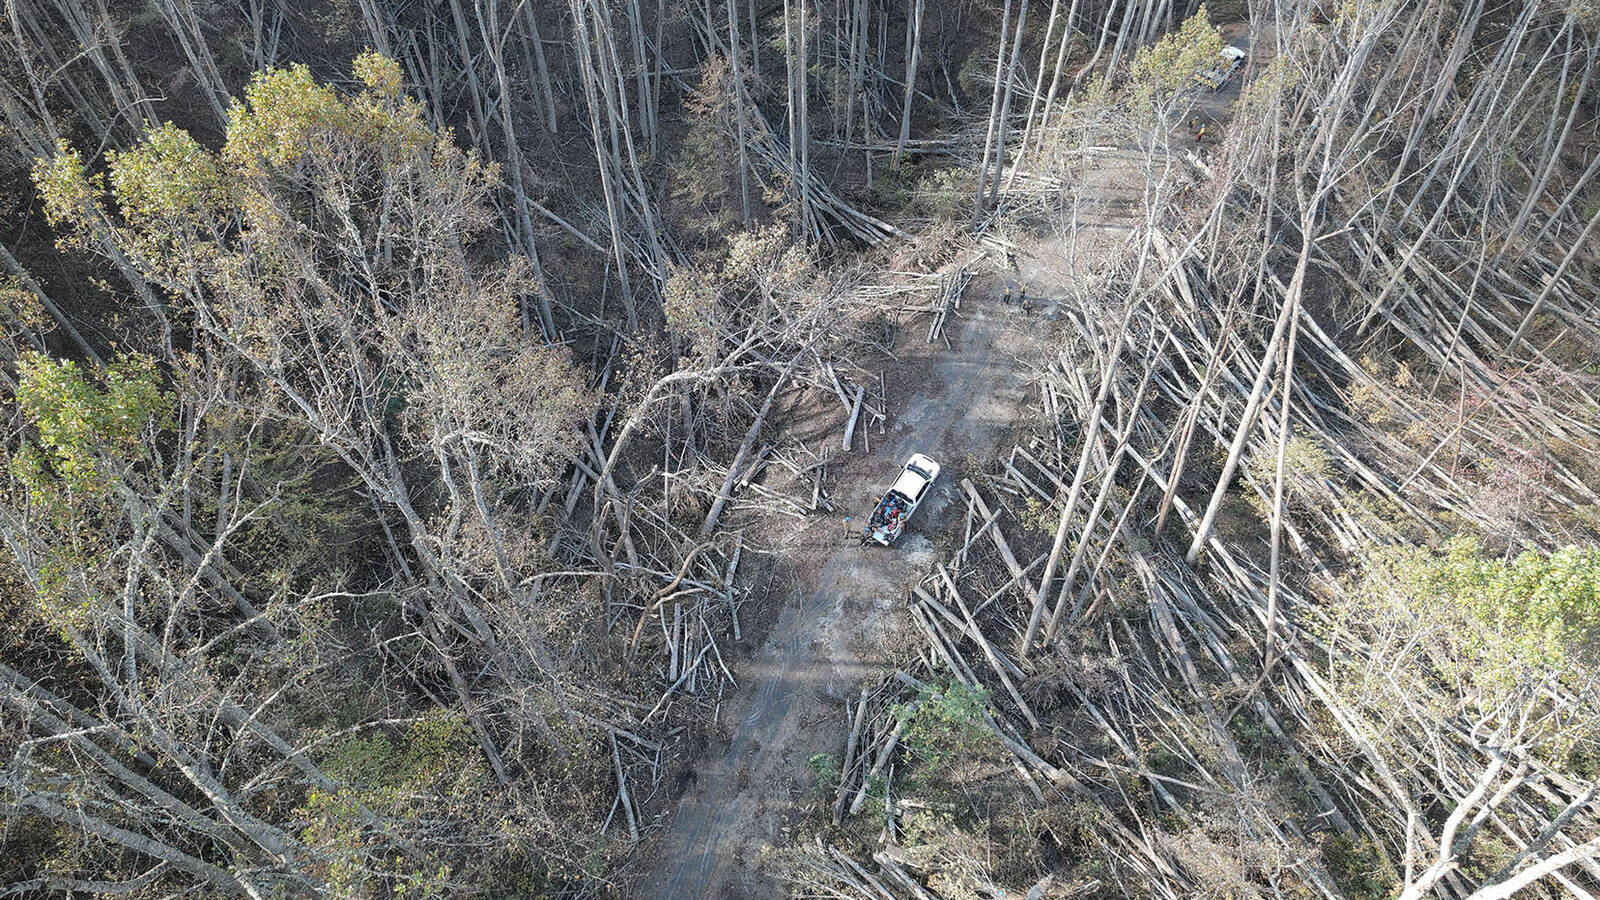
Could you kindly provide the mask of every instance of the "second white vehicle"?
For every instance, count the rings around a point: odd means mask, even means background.
[[[1195,81],[1213,91],[1220,89],[1239,68],[1246,57],[1245,51],[1238,47],[1230,45],[1222,48],[1216,66],[1194,76]]]

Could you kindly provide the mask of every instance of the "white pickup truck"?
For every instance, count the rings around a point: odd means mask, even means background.
[[[863,532],[863,542],[870,540],[887,547],[899,538],[911,516],[928,494],[929,489],[940,473],[940,465],[928,456],[918,453],[911,456],[892,485],[877,504]]]
[[[1220,89],[1232,76],[1246,57],[1245,51],[1236,46],[1229,45],[1222,48],[1216,66],[1194,75],[1194,81],[1214,91]]]

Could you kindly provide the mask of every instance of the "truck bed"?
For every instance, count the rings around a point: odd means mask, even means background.
[[[892,544],[902,533],[912,508],[910,501],[896,489],[891,488],[877,504],[864,531],[864,539],[873,540],[885,546]]]

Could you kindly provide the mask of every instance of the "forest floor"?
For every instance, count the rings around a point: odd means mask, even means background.
[[[1106,153],[1088,173],[1077,208],[1076,233],[1020,239],[1015,266],[975,276],[947,330],[951,345],[925,342],[926,328],[902,327],[887,368],[889,419],[887,433],[871,435],[871,447],[833,457],[831,498],[838,512],[798,522],[785,516],[750,523],[746,533],[774,559],[771,595],[765,600],[767,633],[756,652],[735,666],[739,691],[720,705],[717,728],[692,765],[679,806],[636,858],[641,876],[631,895],[646,898],[771,898],[784,895],[762,858],[765,849],[783,846],[791,818],[806,807],[817,777],[808,762],[815,753],[841,754],[849,726],[846,709],[864,683],[875,683],[902,663],[914,639],[904,599],[936,560],[936,547],[957,539],[960,480],[1005,450],[1033,406],[1034,376],[1054,359],[1071,320],[1058,300],[1090,287],[1086,279],[1122,247],[1142,209],[1144,173],[1131,154]],[[861,545],[854,534],[908,455],[927,452],[945,467],[931,495],[894,548]],[[810,418],[796,415],[790,436],[836,441],[842,428],[835,411]],[[1220,126],[1238,82],[1202,99],[1196,112]],[[1028,285],[1032,308],[1002,299],[1006,285]],[[844,515],[852,516],[852,532],[845,531]]]

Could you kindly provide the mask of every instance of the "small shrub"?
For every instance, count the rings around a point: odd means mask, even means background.
[[[918,759],[932,771],[947,767],[954,758],[964,757],[986,749],[993,736],[982,719],[990,697],[982,687],[970,688],[957,681],[944,687],[926,686],[920,693],[917,703],[895,707],[894,715],[906,723],[904,741]]]
[[[960,169],[949,168],[936,171],[918,181],[914,196],[914,207],[916,211],[932,219],[937,223],[956,220],[973,196],[975,183],[970,173]]]
[[[1323,846],[1323,858],[1329,872],[1344,891],[1357,900],[1387,900],[1392,896],[1397,883],[1394,870],[1379,847],[1366,837],[1335,834]]]
[[[1541,451],[1502,443],[1496,450],[1497,455],[1479,464],[1487,470],[1478,488],[1478,500],[1504,535],[1515,538],[1522,522],[1530,520],[1539,513],[1548,495],[1552,467]]]
[[[808,762],[816,777],[812,790],[814,796],[819,799],[826,797],[837,786],[841,772],[841,766],[837,757],[828,753],[817,753],[809,757]]]
[[[1326,502],[1322,484],[1330,478],[1332,466],[1327,449],[1316,438],[1298,434],[1290,434],[1284,449],[1285,507],[1292,513]],[[1251,475],[1267,489],[1270,498],[1277,472],[1277,453],[1274,445],[1268,452],[1252,456],[1249,462]],[[1246,498],[1266,522],[1271,520],[1270,499],[1263,499],[1259,494],[1251,493]]]
[[[1057,515],[1052,506],[1034,496],[1030,495],[1024,500],[1025,508],[1017,515],[1024,529],[1041,534],[1053,534],[1056,526]]]

